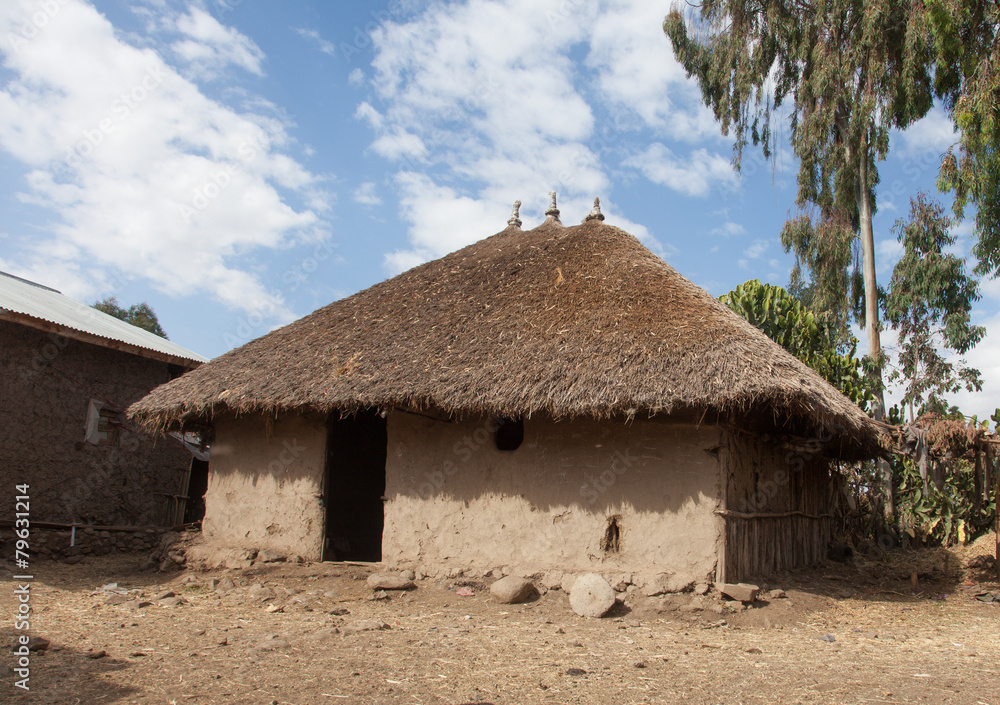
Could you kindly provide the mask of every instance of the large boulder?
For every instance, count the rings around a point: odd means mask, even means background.
[[[496,581],[492,584],[490,589],[492,598],[496,601],[502,604],[514,604],[524,602],[530,598],[535,591],[535,586],[529,581],[523,578],[511,575]]]
[[[601,576],[595,573],[587,573],[578,577],[574,583],[570,595],[570,606],[576,614],[586,617],[597,618],[604,616],[614,605],[616,600],[616,593],[609,583]]]

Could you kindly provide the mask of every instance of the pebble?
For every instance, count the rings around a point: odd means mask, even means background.
[[[272,635],[260,643],[256,648],[260,651],[271,651],[288,648],[290,647],[289,642],[285,639],[278,635]]]
[[[369,576],[366,582],[369,587],[373,590],[409,590],[416,587],[412,578],[406,578],[398,574],[392,574],[376,573]]]

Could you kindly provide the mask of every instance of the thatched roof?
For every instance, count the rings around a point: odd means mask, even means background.
[[[604,417],[679,413],[736,415],[763,412],[779,427],[790,425],[810,433],[835,435],[835,445],[852,450],[850,455],[869,454],[877,447],[877,431],[866,415],[823,379],[643,246],[636,238],[595,218],[571,228],[550,217],[542,226],[523,232],[515,221],[502,232],[322,308],[293,323],[246,344],[157,389],[128,409],[131,420],[153,431],[209,422],[215,414],[275,413],[293,409],[353,411],[362,408],[430,409],[449,415]]]

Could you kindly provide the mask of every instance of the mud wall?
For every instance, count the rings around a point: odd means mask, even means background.
[[[181,480],[190,460],[190,454],[170,439],[155,439],[120,428],[111,429],[99,446],[84,441],[90,399],[109,400],[122,410],[171,377],[166,363],[64,338],[15,323],[0,320],[0,467],[6,483],[28,483],[32,521],[62,522],[85,521],[103,525],[158,525],[164,520],[164,494],[179,494]],[[14,502],[0,503],[0,520],[13,520]]]
[[[536,418],[525,421],[523,444],[515,451],[497,451],[490,420],[446,423],[399,411],[389,414],[383,558],[388,562],[420,564],[432,572],[447,566],[487,569],[508,565],[522,575],[544,570],[666,572],[691,580],[714,579],[724,521],[713,512],[719,507],[720,477],[717,453],[721,432],[716,428],[674,424],[661,421],[605,422],[584,419],[562,422]]]
[[[221,547],[264,549],[299,555],[310,560],[321,560],[324,532],[324,516],[320,498],[326,459],[326,420],[324,416],[287,414],[269,423],[262,417],[216,418],[202,533],[210,544]]]
[[[770,575],[776,572],[813,564],[825,558],[831,536],[836,495],[830,474],[829,461],[820,455],[821,442],[767,442],[744,433],[728,431],[722,456],[725,466],[726,527],[725,578],[730,582]]]

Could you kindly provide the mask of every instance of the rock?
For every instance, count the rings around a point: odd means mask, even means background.
[[[330,610],[329,609],[329,614],[337,616],[341,616],[350,614],[350,612],[347,608],[341,607],[336,607]]]
[[[772,600],[777,599],[787,598],[786,592],[782,589],[771,589],[768,594],[768,598]]]
[[[128,598],[126,596],[119,594],[111,594],[106,598],[104,603],[107,605],[120,605],[128,602]]]
[[[400,572],[399,576],[400,575],[403,579],[412,581],[416,579],[416,573],[412,570],[407,569]]]
[[[390,574],[376,573],[369,576],[366,582],[369,587],[373,590],[409,590],[416,587],[412,579],[408,579],[398,574]]]
[[[124,603],[124,606],[134,610],[143,608],[151,606],[152,603],[149,601],[136,599],[128,602]]]
[[[736,600],[731,600],[726,602],[726,606],[728,609],[738,613],[743,611],[747,608],[744,603]]]
[[[642,669],[646,668],[647,666],[646,662],[642,660],[637,660],[632,662],[632,667]]]
[[[29,639],[27,645],[29,651],[46,651],[50,645],[50,641],[44,638],[35,636]]]
[[[256,648],[260,651],[271,651],[288,648],[290,647],[290,643],[285,639],[278,635],[272,635],[258,644]]]
[[[272,603],[267,605],[266,609],[264,610],[269,613],[284,612],[283,607]]]
[[[643,595],[648,596],[654,596],[663,594],[684,592],[690,589],[695,582],[669,573],[660,573],[655,576],[643,586]]]
[[[681,612],[698,612],[706,608],[705,599],[700,596],[695,596],[688,603],[683,605],[679,608]]]
[[[104,658],[108,653],[104,650],[99,650],[99,651],[88,653],[87,656],[90,659],[97,659]]]
[[[275,596],[275,591],[271,588],[258,583],[256,583],[249,588],[247,592],[248,597],[255,600],[264,600],[272,598]]]
[[[732,599],[745,603],[750,603],[754,602],[759,592],[759,586],[743,583],[736,584],[722,584],[719,588],[719,592]]]
[[[162,600],[176,596],[174,592],[169,590],[158,595],[153,599],[157,600]]]
[[[83,560],[83,556],[79,555],[73,555],[67,557],[63,559],[63,563],[70,565],[74,565],[79,563]]]
[[[570,594],[574,585],[577,575],[569,573],[563,575],[561,585],[561,590],[567,594]]]
[[[560,572],[546,572],[541,579],[541,583],[546,589],[551,590],[562,589],[564,575]]]
[[[711,588],[709,584],[705,583],[696,584],[693,591],[695,595],[707,595]]]
[[[597,618],[604,616],[615,604],[616,597],[615,592],[605,579],[596,573],[587,573],[578,577],[574,583],[569,597],[571,607],[576,614],[586,617]]]
[[[369,631],[384,630],[390,629],[390,626],[381,620],[362,620],[355,623],[346,625],[341,629],[344,634],[349,634]]]
[[[224,594],[236,588],[234,581],[228,576],[224,576],[219,582],[215,591],[220,594]]]
[[[535,591],[533,583],[520,577],[511,575],[498,580],[492,584],[490,588],[491,596],[494,600],[502,604],[514,604],[524,602],[530,598]]]
[[[286,556],[280,553],[266,550],[259,550],[256,557],[257,562],[265,563],[280,562],[286,562]]]
[[[566,672],[567,675],[574,676],[582,676],[587,674],[586,670],[578,668],[569,668]],[[610,588],[610,584],[608,587]]]
[[[162,607],[178,607],[184,604],[186,604],[186,600],[182,597],[176,596],[173,596],[158,600],[158,604]]]
[[[370,601],[389,600],[390,598],[388,593],[384,590],[379,590],[372,593],[372,594],[365,598],[366,600]]]

